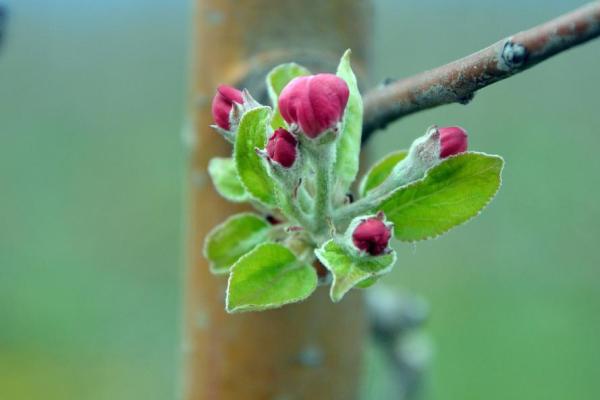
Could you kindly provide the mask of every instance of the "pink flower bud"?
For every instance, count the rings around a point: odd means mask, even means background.
[[[391,234],[390,228],[379,218],[371,217],[363,221],[357,226],[352,234],[352,239],[354,244],[359,250],[364,251],[371,255],[376,256],[382,254],[387,249]]]
[[[270,159],[278,163],[284,167],[287,168],[291,167],[294,163],[297,155],[297,140],[286,130],[282,128],[278,128],[269,139],[266,148],[267,154]]]
[[[242,92],[232,87],[225,85],[219,85],[216,93],[213,99],[212,106],[212,115],[216,125],[225,130],[230,130],[230,113],[233,106],[233,102],[243,104]]]
[[[349,96],[349,90],[345,81],[333,74],[317,74],[317,75],[298,77],[292,80],[282,91],[278,102],[279,109],[286,122],[298,125],[302,132],[314,139],[324,132],[334,127],[342,118]]]
[[[467,132],[463,128],[455,126],[447,127],[437,128],[440,135],[440,158],[443,159],[456,154],[461,153],[466,151],[468,146],[468,139]]]

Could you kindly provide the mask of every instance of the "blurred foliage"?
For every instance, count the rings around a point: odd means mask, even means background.
[[[10,19],[0,62],[0,399],[172,399],[178,391],[180,303],[183,256],[184,152],[180,134],[185,112],[190,10],[186,1],[130,0],[124,1],[22,0],[11,2]],[[376,135],[367,148],[376,156],[406,146],[430,124],[460,124],[471,132],[471,148],[504,155],[507,161],[502,191],[483,216],[439,239],[410,246],[400,245],[397,270],[385,281],[426,296],[433,312],[427,329],[435,345],[435,357],[426,390],[427,399],[593,399],[600,393],[600,346],[596,337],[600,329],[600,255],[594,245],[600,234],[599,188],[600,115],[598,108],[600,41],[562,54],[532,70],[481,91],[469,106],[452,105],[412,116]],[[403,77],[465,55],[511,33],[540,22],[582,3],[569,0],[501,2],[465,0],[454,3],[378,0],[373,77]],[[369,399],[387,398],[391,376],[375,351],[370,353],[364,394]]]

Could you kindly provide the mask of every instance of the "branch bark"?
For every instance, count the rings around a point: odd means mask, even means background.
[[[391,122],[413,113],[445,104],[456,103],[466,104],[472,99],[476,91],[527,69],[565,50],[600,36],[600,1],[595,1],[555,19],[499,41],[486,48],[468,56],[445,65],[389,84],[369,92],[364,96],[365,114],[363,129],[363,143],[369,138],[375,130],[384,128]]]

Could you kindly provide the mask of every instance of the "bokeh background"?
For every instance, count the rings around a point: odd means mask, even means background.
[[[6,40],[0,49],[0,399],[90,400],[175,399],[179,384],[180,299],[182,286],[185,154],[181,139],[187,93],[191,8],[189,0],[15,0],[7,3],[11,9]],[[597,155],[600,144],[600,40],[560,55],[529,71],[481,91],[469,106],[452,105],[414,115],[377,134],[367,148],[375,156],[406,146],[430,124],[460,124],[470,131],[472,148],[505,156],[504,186],[493,204],[477,219],[436,240],[412,246],[400,245],[399,265],[384,283],[426,298],[432,313],[425,329],[433,344],[434,356],[424,391],[425,399],[579,399],[597,399],[600,394],[600,255],[597,242],[600,237],[600,159]],[[373,78],[403,77],[463,56],[511,33],[553,17],[583,3],[575,0],[457,1],[377,0]],[[385,365],[370,357],[363,390],[365,399],[390,399],[391,376]]]

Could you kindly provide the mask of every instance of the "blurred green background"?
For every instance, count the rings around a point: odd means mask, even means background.
[[[20,0],[11,2],[8,35],[0,53],[0,399],[173,400],[178,390],[185,154],[181,139],[186,95],[191,8],[187,1],[131,0]],[[377,135],[367,148],[376,156],[407,145],[430,124],[460,124],[471,132],[471,148],[505,156],[504,186],[494,203],[477,219],[436,240],[412,246],[401,245],[398,267],[384,282],[426,297],[433,313],[426,329],[433,339],[435,353],[425,392],[427,399],[596,399],[600,394],[600,257],[596,243],[600,235],[600,162],[596,154],[600,146],[600,40],[560,55],[532,70],[481,91],[469,106],[452,105],[411,116]],[[576,7],[581,1],[426,1],[377,0],[373,78],[403,77],[465,55],[507,35]],[[370,373],[364,392],[368,399],[385,398],[385,370],[381,375]]]

